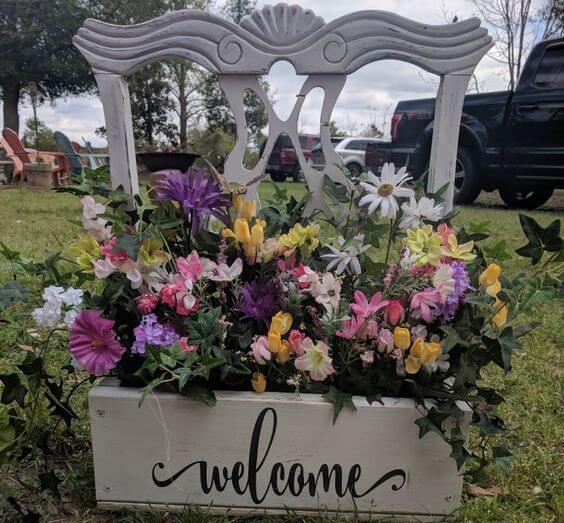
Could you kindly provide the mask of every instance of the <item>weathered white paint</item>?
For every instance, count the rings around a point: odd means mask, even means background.
[[[129,169],[131,192],[137,190],[137,175],[132,153],[130,110],[124,98],[127,93],[125,86],[109,79],[129,75],[147,63],[173,56],[191,60],[218,75],[236,117],[237,143],[226,163],[226,179],[239,183],[251,180],[264,168],[273,145],[280,132],[287,132],[292,139],[311,194],[304,213],[309,214],[316,209],[329,210],[320,194],[324,173],[336,181],[344,178],[334,164],[342,165],[328,138],[328,125],[332,110],[344,84],[345,77],[372,61],[391,59],[409,62],[442,77],[435,126],[438,131],[434,141],[430,186],[454,179],[453,157],[467,78],[493,43],[477,17],[447,25],[425,25],[385,11],[363,11],[346,15],[327,24],[309,9],[283,4],[265,7],[242,19],[238,26],[211,13],[190,9],[174,12],[144,23],[130,26],[119,26],[88,19],[73,40],[95,71],[107,120],[117,131],[107,135],[111,153],[119,158],[111,163],[113,184],[123,183],[124,167]],[[311,75],[305,80],[291,117],[285,123],[279,119],[258,86],[257,75],[268,74],[271,65],[280,59],[293,63],[298,74]],[[315,86],[322,86],[326,94],[323,106],[320,129],[327,166],[321,173],[308,167],[297,138],[297,114],[308,92]],[[269,142],[258,165],[251,172],[243,167],[243,156],[247,143],[242,97],[245,88],[252,88],[261,97],[269,115]],[[452,190],[447,204],[452,206]]]
[[[450,448],[437,434],[428,434],[420,441],[414,420],[421,416],[412,400],[386,398],[383,405],[376,403],[369,405],[364,398],[354,397],[357,412],[343,410],[336,424],[332,425],[332,406],[318,395],[306,394],[299,397],[289,393],[217,392],[217,406],[210,408],[176,394],[157,393],[148,397],[138,409],[141,390],[117,387],[114,382],[107,381],[92,389],[89,398],[97,498],[100,507],[146,506],[164,505],[178,508],[189,503],[204,506],[222,512],[253,514],[293,511],[304,513],[321,510],[331,513],[392,514],[414,521],[424,517],[436,519],[454,511],[460,503],[462,480],[450,455]],[[302,466],[306,479],[308,473],[317,474],[324,463],[330,472],[334,465],[341,465],[345,483],[352,467],[355,491],[360,495],[381,478],[389,475],[367,495],[353,499],[350,488],[341,498],[335,492],[335,473],[330,478],[327,491],[319,484],[311,495],[307,488],[293,494],[288,488],[279,496],[269,480],[274,466],[279,490],[283,490],[294,464],[294,475]],[[199,460],[207,463],[206,482],[210,482],[213,466],[217,466],[223,483],[225,466],[228,475],[232,476],[234,463],[242,462],[239,494],[230,481],[221,493],[214,487],[206,495],[201,485],[199,464],[181,473],[184,467]],[[257,444],[256,499],[248,485],[251,440],[257,420],[265,409],[263,426]],[[156,486],[152,473],[157,481],[163,482],[178,473],[175,481],[165,486]],[[465,408],[467,423],[471,413]]]

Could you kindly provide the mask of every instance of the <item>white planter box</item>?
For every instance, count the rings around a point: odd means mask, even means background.
[[[328,513],[392,514],[409,520],[438,519],[459,507],[463,479],[450,456],[450,448],[438,435],[430,433],[420,440],[414,420],[421,416],[412,400],[388,398],[370,405],[361,396],[354,399],[358,412],[343,410],[334,426],[332,422],[332,406],[317,395],[280,393],[217,392],[217,406],[210,408],[177,394],[158,393],[148,396],[139,409],[140,389],[122,388],[109,379],[92,389],[89,397],[97,500],[100,508],[139,507],[181,507],[188,504],[204,506],[219,512],[251,514],[322,511]]]

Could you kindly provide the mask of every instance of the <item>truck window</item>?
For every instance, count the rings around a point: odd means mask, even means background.
[[[534,79],[534,84],[539,87],[544,88],[564,88],[564,46],[553,46],[546,49],[541,60]]]
[[[365,151],[367,146],[367,142],[366,141],[356,140],[352,140],[346,147],[347,149],[352,150],[358,150]]]

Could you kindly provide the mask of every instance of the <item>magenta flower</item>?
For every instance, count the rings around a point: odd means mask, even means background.
[[[359,290],[355,290],[354,295],[355,303],[351,303],[350,306],[353,311],[359,318],[359,319],[366,318],[375,313],[382,308],[386,307],[389,302],[381,299],[381,292],[376,292],[368,302],[367,297]]]
[[[115,321],[102,318],[98,310],[83,310],[78,315],[72,327],[69,346],[72,355],[89,373],[99,376],[115,368],[126,349],[117,340],[113,329]]]
[[[430,288],[419,292],[412,297],[411,306],[415,311],[419,310],[422,318],[426,321],[430,321],[432,313],[431,309],[435,309],[440,302],[441,298],[438,289]]]

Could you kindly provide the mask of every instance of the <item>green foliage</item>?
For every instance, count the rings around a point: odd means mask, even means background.
[[[55,141],[53,131],[42,121],[38,119],[37,121],[38,137],[37,145],[40,151],[58,151],[58,147]],[[25,146],[35,148],[36,144],[35,126],[33,117],[29,117],[25,122],[25,128],[22,141]]]
[[[561,220],[556,219],[545,228],[543,228],[532,218],[520,213],[519,217],[524,232],[528,240],[528,244],[516,250],[519,255],[530,258],[533,265],[536,265],[541,259],[545,252],[552,253],[560,253],[564,248],[564,243],[560,235]]]

